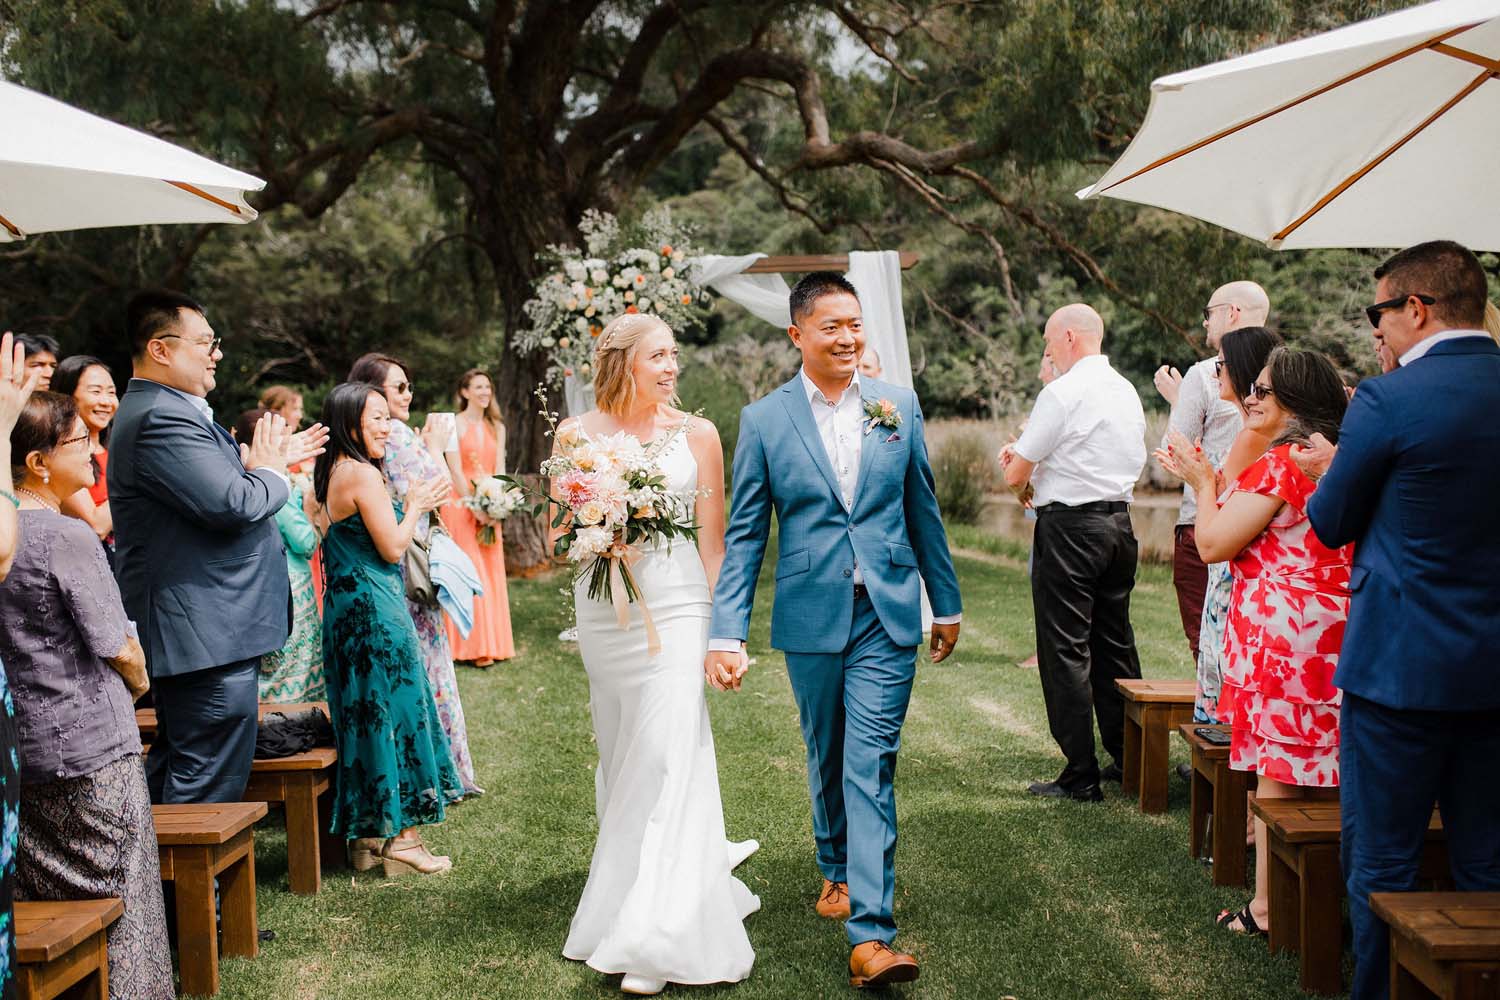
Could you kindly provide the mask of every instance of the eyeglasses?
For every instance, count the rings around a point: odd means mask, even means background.
[[[1216,378],[1221,376],[1224,368],[1225,362],[1223,358],[1216,358],[1214,361],[1214,373]]]
[[[1275,394],[1273,388],[1257,382],[1252,385],[1250,394],[1257,400],[1260,401]]]
[[[222,337],[215,337],[208,341],[198,340],[190,340],[178,334],[168,333],[160,335],[153,339],[182,339],[195,346],[208,348],[208,352],[211,354],[218,350],[222,342]]]
[[[1210,305],[1202,310],[1202,317],[1204,322],[1208,321],[1214,309],[1230,307],[1234,303],[1219,303]]]
[[[411,383],[407,381],[403,381],[392,385],[386,385],[384,388],[388,391],[400,394],[407,392],[411,387]]]
[[[86,443],[90,440],[89,436],[86,432],[85,434],[59,441],[56,447],[59,449],[81,443]]]
[[[1436,298],[1430,295],[1422,294],[1407,294],[1365,307],[1365,313],[1372,327],[1379,329],[1382,312],[1404,305],[1409,300],[1414,298],[1426,305],[1436,304]]]

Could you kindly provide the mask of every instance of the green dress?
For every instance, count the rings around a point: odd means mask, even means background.
[[[322,547],[326,583],[323,628],[325,679],[338,753],[338,776],[331,830],[345,838],[392,837],[405,828],[443,821],[446,805],[464,794],[437,711],[405,596],[401,566],[386,562],[379,554],[358,512],[330,526]],[[400,503],[394,505],[398,520],[402,514]]]

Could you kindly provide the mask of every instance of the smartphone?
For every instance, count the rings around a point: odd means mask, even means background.
[[[1198,727],[1193,731],[1206,742],[1216,746],[1229,746],[1232,739],[1230,733],[1224,730],[1207,727]]]

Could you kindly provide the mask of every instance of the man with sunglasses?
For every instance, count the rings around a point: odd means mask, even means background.
[[[283,647],[290,628],[290,590],[284,551],[273,516],[289,497],[286,465],[320,453],[327,435],[320,425],[293,436],[278,415],[264,417],[248,444],[239,447],[215,422],[205,397],[214,387],[220,342],[196,301],[175,292],[142,292],[126,308],[134,371],[113,423],[107,476],[116,535],[116,573],[126,611],[138,626],[152,682],[159,727],[146,765],[153,801],[168,803],[236,801],[243,795],[253,759],[258,710],[257,674],[260,656]]]
[[[1330,548],[1355,543],[1351,608],[1334,683],[1344,692],[1340,718],[1342,854],[1355,938],[1354,1000],[1382,1000],[1389,995],[1388,933],[1367,903],[1371,892],[1412,890],[1424,836],[1435,804],[1441,809],[1454,883],[1460,891],[1500,891],[1500,784],[1493,771],[1500,754],[1500,667],[1495,655],[1500,601],[1500,535],[1492,515],[1500,487],[1500,351],[1482,328],[1488,292],[1485,272],[1473,254],[1455,242],[1437,241],[1404,249],[1376,269],[1376,301],[1366,313],[1400,367],[1360,384],[1343,421],[1336,452],[1308,505],[1308,516],[1320,540]]]
[[[1238,408],[1220,398],[1215,359],[1211,358],[1196,362],[1184,375],[1166,365],[1157,371],[1154,380],[1159,392],[1171,407],[1169,428],[1160,446],[1165,449],[1171,430],[1179,431],[1190,441],[1199,442],[1216,465],[1222,461],[1243,423]],[[1198,659],[1200,628],[1209,572],[1197,552],[1194,527],[1198,500],[1190,486],[1185,485],[1174,534],[1173,577],[1183,628],[1195,663]],[[1265,289],[1251,280],[1228,282],[1214,291],[1202,313],[1208,349],[1216,353],[1224,335],[1233,330],[1265,324],[1270,306]],[[1197,721],[1218,722],[1205,717]]]

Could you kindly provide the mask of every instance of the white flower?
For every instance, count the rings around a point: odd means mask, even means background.
[[[580,279],[571,285],[570,290],[575,298],[582,298],[585,294],[586,286]],[[568,308],[574,308],[572,305]]]
[[[666,267],[661,273],[662,278],[669,280],[673,278],[675,274],[675,270],[671,267]]]
[[[566,349],[570,346],[571,342],[570,338],[565,337],[558,339],[557,346]],[[547,342],[544,342],[544,346],[551,347],[550,338],[548,338]]]
[[[550,337],[543,337],[540,342],[541,346],[545,348],[550,348],[554,346],[554,339]]]
[[[643,311],[647,310],[651,304],[651,300],[649,298],[641,297],[636,300],[637,307]]]
[[[607,511],[605,504],[598,500],[591,500],[584,504],[576,513],[576,519],[580,525],[589,526],[597,525],[605,518]]]
[[[581,528],[577,533],[569,548],[569,559],[576,562],[603,553],[611,547],[613,540],[613,534],[609,529],[598,526]]]
[[[593,284],[602,284],[610,279],[608,273],[602,267],[594,269],[590,276]]]
[[[624,288],[627,283],[627,279],[622,275],[615,275],[612,280],[613,285],[618,288]]]
[[[577,310],[579,303],[578,298],[572,297],[566,303],[566,309],[569,311],[573,311]]]
[[[590,318],[596,315],[597,310],[594,306],[590,306],[584,310],[584,316]]]
[[[574,326],[578,333],[586,333],[588,330],[588,323],[586,319],[582,317],[575,319]]]
[[[634,291],[627,291],[623,293],[623,298],[626,303],[631,303],[635,301],[636,297]]]

